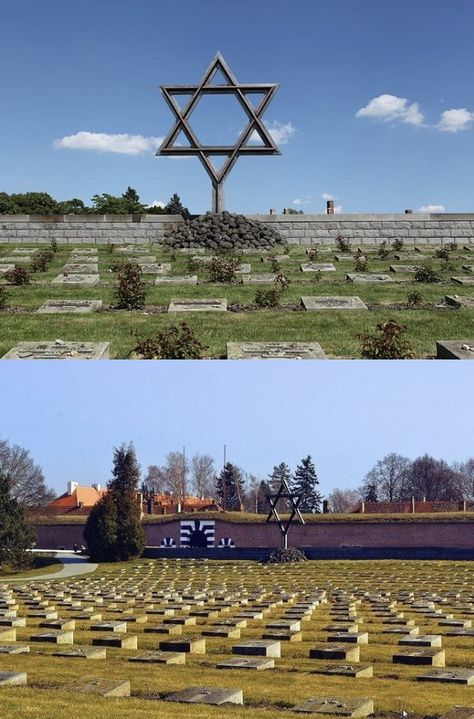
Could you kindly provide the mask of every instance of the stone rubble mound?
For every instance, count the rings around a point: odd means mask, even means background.
[[[230,250],[253,249],[259,250],[270,249],[286,244],[284,240],[278,232],[260,222],[246,218],[245,216],[225,211],[219,214],[207,213],[189,221],[165,235],[164,241],[171,249],[192,248],[208,248],[215,251]]]

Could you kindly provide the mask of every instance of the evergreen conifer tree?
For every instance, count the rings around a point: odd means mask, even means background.
[[[283,462],[274,466],[272,473],[269,477],[268,482],[271,494],[275,494],[279,489],[284,479],[291,490],[291,485],[293,478],[290,469],[286,463]],[[280,511],[288,511],[289,505],[285,500],[281,499],[278,503],[277,509]]]
[[[89,515],[84,534],[92,558],[101,561],[127,561],[141,555],[145,545],[145,536],[141,521],[141,509],[138,498],[138,492],[140,473],[133,445],[124,445],[114,451],[113,478],[108,484],[107,494],[98,502]]]
[[[19,503],[12,496],[11,491],[12,487],[10,478],[6,473],[0,472],[0,570],[4,567],[16,569],[26,566],[30,563],[30,556],[26,551],[31,545],[34,540],[34,533],[26,520],[23,509]]]
[[[241,470],[237,466],[230,463],[226,463],[216,480],[216,494],[224,510],[229,511],[242,511],[245,498],[245,488]]]
[[[165,207],[166,214],[178,214],[182,215],[184,219],[189,219],[190,215],[189,210],[182,205],[180,198],[178,194],[174,193],[170,199]]]
[[[300,464],[296,468],[294,479],[291,486],[291,490],[296,493],[303,494],[299,504],[299,508],[301,512],[313,513],[321,513],[321,508],[322,496],[318,490],[319,481],[317,475],[315,467],[309,454],[306,458],[302,459]]]
[[[378,500],[377,488],[375,483],[371,483],[367,485],[367,488],[366,493],[364,498],[366,502],[377,502]]]

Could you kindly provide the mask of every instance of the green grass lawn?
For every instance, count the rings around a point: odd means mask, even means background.
[[[61,568],[62,564],[59,559],[57,559],[52,556],[34,556],[31,567],[27,569],[16,571],[12,571],[8,570],[4,571],[0,571],[0,582],[3,580],[24,578],[25,580],[32,579],[39,575],[54,574],[58,572]]]
[[[351,283],[346,280],[346,273],[354,271],[355,261],[351,253],[343,261],[335,261],[336,248],[323,248],[315,262],[334,262],[336,272],[322,272],[318,280],[312,273],[301,273],[300,264],[309,260],[303,246],[289,247],[290,261],[281,263],[281,270],[291,282],[282,299],[282,306],[275,309],[256,309],[254,303],[256,291],[266,285],[218,284],[209,282],[207,269],[189,270],[187,256],[151,246],[148,251],[160,261],[172,263],[171,275],[198,274],[198,286],[158,287],[153,284],[154,276],[145,275],[148,286],[145,309],[138,311],[113,310],[116,278],[112,268],[121,257],[116,253],[109,254],[105,247],[99,247],[99,267],[101,282],[98,287],[81,289],[52,287],[50,283],[69,259],[73,245],[61,245],[46,273],[33,274],[31,286],[7,286],[8,298],[7,307],[1,311],[0,356],[20,341],[65,340],[111,342],[111,358],[123,359],[130,357],[136,342],[135,335],[145,339],[173,324],[186,320],[206,349],[204,355],[209,358],[225,358],[227,341],[318,341],[329,358],[361,358],[359,334],[374,332],[377,324],[393,319],[408,328],[406,334],[418,359],[434,357],[436,340],[474,339],[474,309],[452,309],[444,304],[445,294],[474,297],[474,288],[452,283],[451,276],[468,274],[461,265],[474,263],[462,248],[450,253],[448,269],[445,261],[433,257],[430,264],[442,274],[443,281],[431,284],[414,283],[411,274],[390,273],[394,281],[381,285]],[[300,297],[310,295],[358,295],[370,310],[306,312],[301,310]],[[86,315],[57,314],[53,315],[36,314],[36,310],[48,299],[102,299],[104,311]],[[187,298],[215,298],[226,297],[232,311],[168,314],[166,310],[171,300]],[[390,264],[417,264],[414,260],[395,260],[393,254],[381,260],[375,248],[364,248],[370,272],[389,273]],[[251,263],[253,274],[271,271],[271,265],[261,262],[261,254],[242,256],[242,261]],[[415,290],[422,294],[422,304],[414,308],[407,306],[407,296]],[[15,245],[0,245],[0,258],[11,253]],[[435,248],[429,247],[425,252],[433,256]]]
[[[127,611],[137,615],[168,604],[174,599],[153,599],[152,591],[190,595],[204,591],[204,606],[212,610],[225,594],[232,604],[221,612],[219,619],[227,619],[250,606],[269,603],[268,613],[262,619],[249,620],[239,639],[207,638],[205,655],[186,655],[186,665],[151,665],[129,662],[129,658],[157,648],[164,635],[145,633],[143,629],[163,620],[149,612],[147,624],[128,623],[127,633],[138,635],[138,650],[108,648],[106,660],[82,660],[53,657],[54,645],[32,642],[30,655],[0,655],[0,671],[27,671],[28,687],[0,688],[0,710],[3,716],[68,719],[85,719],[94,714],[118,714],[125,719],[179,717],[195,719],[207,717],[257,719],[295,717],[291,708],[314,696],[334,696],[345,699],[360,697],[373,698],[376,717],[398,717],[405,710],[409,717],[439,717],[455,704],[473,705],[474,686],[417,682],[417,677],[429,668],[392,663],[399,636],[382,632],[385,626],[377,611],[376,599],[382,603],[396,602],[392,611],[404,613],[404,619],[414,619],[422,634],[442,634],[447,667],[472,667],[474,663],[474,637],[447,637],[438,620],[410,603],[410,591],[416,601],[433,601],[437,609],[458,617],[474,618],[473,567],[469,562],[413,561],[314,561],[291,565],[266,565],[250,561],[143,560],[129,563],[100,565],[95,573],[85,577],[30,586],[40,594],[48,594],[49,605],[55,604],[54,589],[65,593],[90,591],[90,596],[82,601],[83,607],[90,605],[102,613],[102,620],[127,619]],[[260,672],[216,669],[216,663],[231,655],[233,645],[242,641],[260,639],[266,624],[277,619],[293,604],[325,591],[329,600],[315,607],[308,621],[302,621],[302,642],[282,642],[282,655],[273,670]],[[369,633],[369,643],[360,645],[360,662],[373,664],[373,678],[328,677],[314,671],[330,661],[309,659],[309,650],[316,645],[327,645],[328,625],[341,621],[331,613],[352,604],[361,631]],[[161,701],[164,695],[189,686],[227,687],[244,689],[244,707],[171,704]],[[129,698],[108,699],[69,693],[67,686],[79,678],[129,679],[133,696]],[[90,645],[98,633],[90,630],[88,621],[76,621],[74,645]],[[135,589],[141,593],[134,603],[113,607],[109,598],[98,604],[98,598],[113,589],[128,600]],[[38,619],[28,619],[26,627],[17,629],[17,642],[26,644],[38,629]],[[183,636],[200,636],[204,627],[216,620],[198,617],[195,625],[183,627]],[[25,595],[19,597],[18,616],[26,614]],[[58,608],[63,619],[74,613],[73,608]],[[281,599],[283,593],[293,593],[288,602]],[[189,610],[182,608],[175,615],[186,616]],[[238,605],[246,598],[249,605]]]

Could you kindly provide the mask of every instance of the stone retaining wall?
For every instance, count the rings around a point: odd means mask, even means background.
[[[248,216],[279,230],[289,243],[307,245],[316,243],[333,244],[337,236],[341,235],[356,244],[378,244],[385,240],[389,243],[399,238],[407,245],[446,244],[453,242],[460,244],[474,243],[474,214],[416,214],[260,215]],[[28,244],[47,243],[54,239],[60,244],[105,244],[109,242],[119,244],[161,242],[165,231],[184,221],[179,215],[131,215],[50,216],[0,215],[0,243],[24,243]]]

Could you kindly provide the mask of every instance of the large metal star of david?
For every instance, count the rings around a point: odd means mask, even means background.
[[[261,118],[278,88],[278,84],[240,84],[219,52],[209,66],[198,85],[164,85],[160,87],[164,98],[177,120],[156,153],[157,156],[198,156],[211,180],[213,188],[213,212],[221,212],[224,208],[223,184],[240,155],[277,155],[281,154]],[[190,125],[190,116],[204,94],[234,94],[248,118],[248,125],[242,132],[234,145],[202,145]],[[219,171],[212,163],[211,156],[228,156]],[[187,104],[181,109],[174,98],[180,95],[190,95]],[[190,145],[187,146],[174,144],[182,132]],[[213,84],[213,80],[218,72],[226,79],[225,84]],[[256,94],[263,96],[255,107],[248,97]],[[262,143],[258,145],[252,144],[250,140],[257,136]]]
[[[291,491],[286,480],[283,479],[277,492],[273,494],[269,492],[266,496],[271,508],[266,520],[268,523],[274,518],[278,525],[282,534],[283,547],[286,549],[288,545],[288,533],[296,517],[300,523],[305,524],[304,519],[299,509],[299,505],[303,497],[303,492],[297,493]],[[281,518],[277,510],[277,504],[282,499],[290,503],[292,509],[288,519],[285,521]]]

